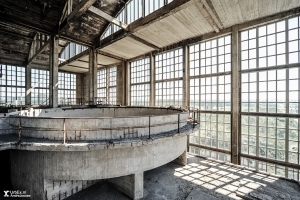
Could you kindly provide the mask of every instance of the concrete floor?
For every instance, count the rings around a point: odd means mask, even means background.
[[[201,199],[205,200],[228,199],[261,199],[268,200],[287,199],[300,199],[300,187],[298,183],[251,171],[242,167],[201,158],[189,154],[187,166],[181,166],[174,163],[170,163],[158,168],[148,171],[144,173],[144,200],[196,200]],[[66,199],[68,200],[80,200],[84,199],[89,200],[99,199],[112,200],[129,200],[130,198],[120,192],[105,181],[102,181]]]

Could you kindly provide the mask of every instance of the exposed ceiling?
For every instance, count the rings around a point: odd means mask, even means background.
[[[148,54],[150,52],[163,49],[166,47],[191,38],[214,32],[218,32],[237,24],[241,24],[293,9],[299,9],[298,14],[300,11],[300,0],[199,0],[176,0],[145,17],[137,20],[130,24],[127,30],[120,30],[108,37],[100,41],[100,37],[104,32],[109,22],[103,18],[88,10],[91,5],[112,16],[116,16],[128,0],[104,0],[100,1],[92,0],[73,0],[73,8],[71,14],[77,11],[72,18],[64,18],[63,14],[65,10],[66,0],[0,0],[0,62],[22,65],[26,65],[30,59],[30,50],[37,33],[48,35],[55,33],[59,36],[59,51],[60,53],[69,42],[75,42],[79,44],[96,47],[99,53],[98,58],[98,66],[106,66]],[[59,65],[58,69],[78,73],[84,73],[88,71],[88,51],[87,51]],[[49,47],[45,46],[43,50],[32,60],[31,64],[48,66],[49,60]],[[80,8],[81,4],[88,7],[84,10]]]

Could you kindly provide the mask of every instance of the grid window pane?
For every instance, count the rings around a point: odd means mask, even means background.
[[[49,105],[49,71],[36,69],[31,69],[31,104],[34,105]]]
[[[1,70],[2,76],[0,80],[0,103],[4,105],[24,105],[25,103],[25,67],[14,66],[8,65],[1,65]]]
[[[182,106],[183,90],[183,83],[182,79],[183,73],[183,53],[182,49],[175,50],[156,55],[155,58],[155,71],[156,83],[155,94],[156,98],[155,105],[158,106],[173,106],[178,107]]]
[[[150,59],[148,58],[144,58],[146,59],[141,59],[130,63],[131,75],[131,93],[130,91],[131,97],[131,105],[140,106],[149,106],[150,100],[150,83],[149,85],[150,79]]]
[[[74,105],[77,103],[76,100],[76,75],[74,74],[58,72],[58,104],[61,105]]]

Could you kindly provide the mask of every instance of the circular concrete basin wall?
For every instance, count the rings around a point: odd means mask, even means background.
[[[44,138],[54,140],[63,140],[65,135],[67,141],[82,140],[105,140],[133,138],[157,134],[178,129],[186,124],[189,113],[181,110],[174,109],[147,107],[100,107],[96,108],[64,109],[39,109],[26,111],[22,111],[20,116],[10,116],[9,120],[12,127],[21,127],[23,137]],[[17,134],[18,130],[16,128],[15,133]]]

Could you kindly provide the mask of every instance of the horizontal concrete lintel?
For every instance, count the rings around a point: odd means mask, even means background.
[[[88,151],[106,149],[128,148],[137,146],[148,145],[156,144],[157,143],[174,139],[175,138],[184,137],[188,134],[185,132],[179,133],[169,134],[164,137],[160,136],[155,138],[155,135],[149,139],[147,138],[140,139],[134,140],[126,139],[126,141],[121,142],[117,141],[111,142],[113,143],[108,142],[90,143],[72,143],[68,144],[58,143],[47,143],[25,142],[21,142],[18,146],[17,142],[9,142],[0,144],[0,150],[17,150],[40,151]]]

